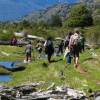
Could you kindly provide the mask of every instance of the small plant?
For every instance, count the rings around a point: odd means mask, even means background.
[[[44,63],[43,61],[42,66],[46,68],[48,67],[48,64],[45,62]]]

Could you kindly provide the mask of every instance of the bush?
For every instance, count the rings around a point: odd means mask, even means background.
[[[91,14],[91,12],[83,5],[75,5],[71,10],[69,14],[69,18],[65,21],[65,26],[72,27],[81,27],[88,26],[92,25],[93,21]]]
[[[2,40],[6,41],[11,39],[14,35],[10,33],[1,33],[0,36],[0,40]]]
[[[62,25],[62,21],[59,15],[57,14],[53,15],[52,15],[50,20],[48,22],[51,27],[61,27]]]
[[[90,27],[86,30],[85,34],[86,34],[87,41],[91,43],[100,43],[100,26],[92,26],[94,27]]]

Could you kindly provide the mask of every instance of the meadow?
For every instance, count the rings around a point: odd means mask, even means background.
[[[79,61],[80,67],[76,69],[75,69],[73,65],[73,61],[72,59],[72,64],[68,65],[67,65],[63,59],[63,56],[56,57],[52,57],[52,60],[54,60],[54,62],[50,63],[47,62],[47,59],[38,59],[38,53],[34,49],[32,53],[32,58],[33,58],[31,62],[27,64],[24,64],[25,68],[25,70],[21,71],[14,72],[10,72],[5,69],[2,69],[0,66],[0,72],[1,74],[3,70],[4,73],[10,74],[12,78],[12,80],[7,82],[1,82],[0,84],[3,85],[11,87],[12,86],[18,86],[22,84],[34,82],[40,82],[42,81],[51,83],[55,83],[55,85],[65,85],[69,87],[77,89],[86,91],[86,92],[91,89],[94,91],[100,89],[100,48],[92,50],[85,50],[85,52],[81,53],[80,56]],[[23,61],[25,57],[24,50],[25,47],[12,46],[8,46],[0,45],[0,61]],[[92,56],[92,52],[95,52],[96,55],[94,56]],[[5,52],[9,55],[7,55],[1,52]]]

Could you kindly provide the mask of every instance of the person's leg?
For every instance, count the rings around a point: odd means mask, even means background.
[[[57,52],[57,56],[58,56],[60,52],[60,48],[58,48]]]
[[[26,54],[26,59],[24,60],[28,61],[28,54]]]
[[[63,54],[63,48],[61,48],[61,54]]]
[[[66,59],[67,64],[71,64],[71,59],[70,54],[67,54]]]
[[[74,63],[74,66],[76,66],[76,57],[74,55],[73,59]]]
[[[48,61],[50,64],[51,60],[51,54],[48,54]]]
[[[77,68],[78,67],[78,63],[79,55],[79,51],[78,49],[75,53],[75,67]]]
[[[29,53],[28,58],[29,63],[32,59],[31,56],[31,53]]]
[[[78,65],[78,57],[76,55],[75,60],[76,68]]]

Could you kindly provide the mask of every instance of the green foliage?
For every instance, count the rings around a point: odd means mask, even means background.
[[[94,25],[100,25],[100,9],[96,9],[93,14],[93,21]]]
[[[6,41],[11,39],[14,35],[12,33],[6,32],[8,33],[0,33],[0,40],[2,40]]]
[[[0,67],[0,75],[5,75],[10,74],[12,73],[5,68],[1,66]]]
[[[52,14],[50,21],[49,19],[48,24],[52,27],[61,27],[62,25],[62,21],[59,15],[57,14],[53,15]]]
[[[26,20],[22,20],[24,21],[20,22],[20,25],[24,28],[32,27],[31,26],[31,24]]]
[[[87,28],[85,32],[85,36],[88,42],[93,43],[100,43],[100,26],[98,25],[99,26],[94,26]]]
[[[72,27],[82,27],[92,25],[93,20],[92,19],[91,12],[83,5],[75,5],[71,10],[69,14],[69,18],[65,21],[65,26]]]

